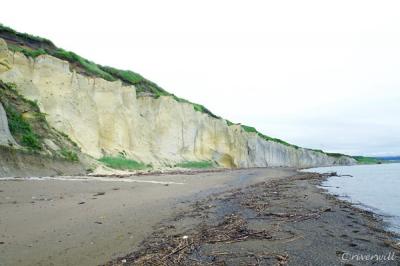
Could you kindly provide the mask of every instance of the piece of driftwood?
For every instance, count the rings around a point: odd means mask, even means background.
[[[342,175],[338,175],[337,172],[328,172],[326,173],[322,173],[321,176],[326,177],[335,177],[333,176],[342,177],[353,177],[353,176],[348,174]]]

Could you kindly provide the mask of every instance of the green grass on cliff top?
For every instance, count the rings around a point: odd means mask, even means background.
[[[9,49],[18,52],[20,52],[29,57],[35,58],[40,55],[47,54],[58,58],[70,62],[72,66],[77,68],[79,73],[99,77],[109,81],[113,81],[120,80],[136,87],[138,92],[148,92],[156,97],[165,96],[172,96],[177,101],[187,103],[193,105],[194,110],[200,112],[207,114],[215,118],[220,118],[203,106],[178,97],[166,91],[153,82],[146,79],[139,74],[129,70],[122,70],[107,66],[103,66],[95,63],[80,56],[73,52],[64,50],[55,46],[52,42],[46,39],[24,33],[20,33],[10,28],[0,24],[0,37],[3,37],[9,45]]]
[[[296,149],[299,149],[300,147],[286,142],[282,140],[277,138],[273,138],[263,134],[258,131],[253,127],[248,126],[244,125],[241,125],[242,129],[247,132],[255,133],[260,137],[267,141],[277,142],[278,143],[288,146],[290,146]],[[227,123],[229,124],[228,120]],[[231,121],[230,123],[232,123]]]
[[[166,91],[153,82],[146,79],[139,74],[129,70],[122,70],[97,64],[78,55],[72,52],[64,50],[55,46],[52,42],[47,39],[32,35],[18,32],[10,28],[0,24],[0,36],[6,40],[9,45],[10,50],[21,52],[27,56],[34,58],[43,54],[48,54],[66,61],[70,62],[72,67],[75,67],[80,73],[92,76],[96,76],[104,79],[110,81],[120,80],[136,87],[138,92],[149,92],[155,97],[166,96],[172,96],[176,101],[193,105],[194,110],[208,115],[215,118],[221,118],[213,113],[202,105],[191,102],[185,99],[180,98]],[[265,140],[275,142],[298,149],[298,146],[288,143],[280,139],[269,137],[259,132],[253,127],[242,125],[242,129],[247,132],[253,132]],[[228,127],[235,124],[227,120]],[[336,154],[327,154],[334,157],[341,157]],[[324,153],[324,151],[316,150],[314,151]]]
[[[382,161],[378,159],[373,157],[357,156],[353,156],[354,159],[360,164],[377,164],[382,163]]]

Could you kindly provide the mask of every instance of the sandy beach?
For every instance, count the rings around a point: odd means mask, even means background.
[[[214,193],[239,188],[266,180],[271,180],[295,174],[294,169],[253,169],[203,173],[193,175],[189,174],[164,175],[117,178],[69,177],[62,178],[25,180],[0,180],[0,265],[97,265],[129,253],[139,247],[141,242],[153,232],[154,226],[184,210],[188,210],[192,203]]]
[[[365,265],[373,262],[343,261],[352,254],[390,254],[395,260],[379,261],[378,265],[398,265],[399,250],[393,241],[394,235],[384,232],[382,223],[367,212],[359,210],[326,194],[317,186],[323,178],[316,174],[299,173],[293,169],[268,168],[199,173],[116,178],[69,177],[40,180],[15,180],[1,181],[0,203],[0,265],[208,265]]]

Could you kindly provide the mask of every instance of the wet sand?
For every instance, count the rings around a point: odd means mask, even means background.
[[[249,185],[269,180],[274,180],[293,175],[296,170],[290,169],[270,168],[272,169],[255,169],[189,174],[163,175],[151,175],[109,179],[82,177],[89,179],[65,178],[34,180],[0,180],[0,265],[98,265],[127,254],[142,247],[140,243],[150,237],[157,226],[167,220],[191,209],[193,202],[202,200],[211,194],[233,189],[243,188]]]

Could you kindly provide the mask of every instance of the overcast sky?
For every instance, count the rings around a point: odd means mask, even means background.
[[[216,114],[235,122],[251,125],[267,135],[277,137],[301,146],[356,155],[400,155],[400,1],[337,1],[258,1],[210,0],[192,1],[187,0],[99,1],[23,1],[14,0],[2,2],[1,22],[17,30],[48,38],[58,46],[75,52],[97,63],[135,71],[155,82],[168,91],[187,99],[204,105]]]

